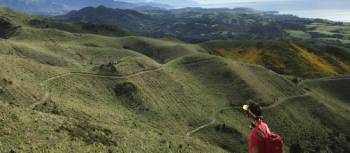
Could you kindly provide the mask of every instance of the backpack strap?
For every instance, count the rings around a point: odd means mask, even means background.
[[[256,128],[256,132],[259,138],[264,139],[266,138],[265,134],[258,128]]]

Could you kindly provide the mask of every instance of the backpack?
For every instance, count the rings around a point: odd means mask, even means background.
[[[264,153],[283,153],[283,146],[284,138],[281,136],[277,134],[270,132],[272,133],[264,133],[265,139],[264,137]],[[258,131],[262,133],[264,132],[259,131],[261,130]]]
[[[270,153],[283,153],[283,141],[284,141],[283,137],[274,133],[271,133],[269,137],[266,139],[265,140],[265,152]]]

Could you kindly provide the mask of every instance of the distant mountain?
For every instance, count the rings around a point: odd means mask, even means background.
[[[137,34],[147,36],[158,37],[171,36],[189,42],[199,42],[216,39],[227,40],[258,39],[277,39],[289,37],[296,38],[334,38],[346,40],[348,42],[348,35],[343,33],[335,33],[331,35],[326,35],[312,27],[316,24],[343,25],[343,23],[338,23],[317,19],[309,19],[301,18],[291,15],[281,15],[273,11],[266,12],[247,8],[237,8],[233,9],[223,8],[217,8],[209,9],[194,7],[196,8],[188,8],[161,10],[145,10],[139,11],[115,9],[99,6],[98,8],[90,7],[77,11],[73,11],[65,15],[56,17],[64,20],[112,24],[117,25]]]
[[[129,29],[133,29],[133,32],[142,33],[142,31],[148,31],[148,29],[144,29],[144,28],[149,27],[153,24],[155,20],[150,16],[139,12],[134,10],[128,10],[116,9],[108,8],[104,6],[99,6],[95,8],[93,7],[87,7],[82,9],[78,11],[73,11],[63,16],[58,16],[55,18],[62,19],[66,19],[72,21],[90,22],[95,23],[104,23],[109,24],[118,25],[125,28],[127,27]]]
[[[66,13],[73,10],[78,10],[85,7],[91,6],[95,7],[100,5],[104,5],[113,8],[142,10],[153,9],[171,8],[171,6],[164,4],[143,1],[136,3],[131,3],[122,1],[106,0],[0,0],[0,5],[8,7],[18,11],[32,14],[41,15],[58,15]]]

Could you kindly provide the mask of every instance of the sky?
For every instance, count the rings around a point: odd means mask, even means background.
[[[274,1],[291,1],[289,0],[193,0],[201,4],[214,4],[223,3],[221,4],[226,3],[235,3],[250,2],[259,2]]]
[[[267,11],[278,11],[283,14],[293,14],[301,17],[314,18],[318,18],[327,19],[335,21],[341,21],[350,22],[350,0],[194,0],[199,4],[204,7],[211,7],[209,8],[218,7],[227,7],[231,8],[240,7],[247,7]]]

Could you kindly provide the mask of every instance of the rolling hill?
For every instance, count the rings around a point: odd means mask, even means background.
[[[286,152],[323,152],[346,153],[350,146],[348,126],[350,122],[349,117],[348,88],[349,76],[339,76],[347,71],[339,71],[337,66],[329,64],[338,75],[332,77],[294,81],[292,77],[279,74],[258,64],[256,59],[260,59],[254,48],[252,59],[248,57],[228,59],[217,55],[215,48],[225,48],[220,44],[190,44],[178,41],[135,36],[117,27],[83,23],[69,23],[17,13],[0,7],[1,31],[0,48],[0,108],[1,112],[0,137],[0,152],[209,152],[247,152],[248,121],[244,120],[244,113],[239,109],[245,100],[252,98],[261,102],[266,110],[264,115],[272,130],[286,137]],[[323,59],[329,62],[327,58],[314,53],[298,42],[278,42],[289,47],[290,52],[302,57],[296,59],[323,69]],[[347,66],[348,61],[344,58],[337,64]],[[313,73],[324,73],[311,66]],[[299,68],[288,67],[293,72]],[[329,58],[339,58],[330,54]],[[114,33],[107,37],[106,33]],[[309,58],[318,60],[308,61]]]
[[[209,53],[245,63],[261,65],[280,74],[291,75],[302,78],[312,78],[341,75],[344,74],[349,74],[350,70],[350,50],[345,46],[319,41],[308,41],[276,40],[263,40],[249,41],[243,40],[241,41],[211,41],[202,43],[203,47],[208,49]]]

